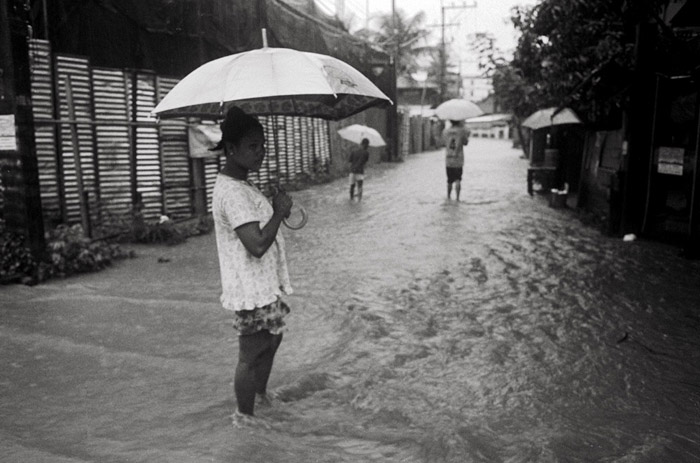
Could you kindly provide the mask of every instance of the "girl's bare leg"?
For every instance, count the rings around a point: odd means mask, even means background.
[[[270,333],[270,344],[268,349],[259,357],[259,361],[255,367],[256,393],[262,395],[266,394],[267,385],[270,375],[275,355],[278,348],[282,340],[282,334],[275,335]]]
[[[275,354],[282,339],[282,335],[274,335],[265,329],[254,334],[239,336],[239,359],[236,369],[234,381],[234,388],[239,412],[249,415],[254,415],[255,393],[265,394]]]

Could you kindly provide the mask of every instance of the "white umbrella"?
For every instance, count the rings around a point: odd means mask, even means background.
[[[247,113],[254,115],[279,115],[315,117],[330,120],[339,120],[385,102],[394,103],[366,77],[347,63],[330,56],[284,48],[268,48],[265,32],[263,28],[263,48],[231,55],[208,62],[193,71],[175,85],[151,113],[157,117],[166,118],[190,116],[208,119],[222,119],[230,107],[237,106]],[[301,207],[302,219],[297,226],[284,222],[289,228],[298,229],[304,226],[307,218],[305,210]]]
[[[553,107],[540,110],[537,111],[526,118],[521,125],[534,130],[555,125],[574,124],[581,124],[582,122],[572,110],[568,108],[564,108],[555,115],[553,116],[554,112],[558,109]]]
[[[483,112],[479,106],[472,102],[464,99],[451,99],[440,104],[435,110],[435,114],[442,120],[464,120],[473,117],[479,116],[483,114]]]
[[[386,146],[386,144],[379,132],[373,128],[363,125],[357,124],[353,124],[337,131],[340,136],[345,139],[354,143],[359,144],[361,143],[362,139],[367,138],[369,141],[369,146],[376,147]]]
[[[162,118],[186,116],[221,119],[232,105],[236,105],[247,113],[257,115],[283,115],[316,117],[328,120],[340,120],[370,107],[392,101],[366,77],[347,63],[330,56],[284,48],[268,48],[263,36],[264,48],[231,55],[208,62],[193,71],[179,82],[153,110],[153,114]]]

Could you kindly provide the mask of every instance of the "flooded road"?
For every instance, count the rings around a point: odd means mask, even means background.
[[[136,247],[139,257],[102,272],[31,287],[0,287],[0,460],[11,462],[573,462],[700,462],[700,263],[678,258],[676,249],[655,243],[622,241],[581,225],[571,211],[550,209],[544,200],[526,195],[525,162],[505,141],[475,139],[467,148],[461,202],[446,200],[442,152],[412,155],[403,163],[370,167],[362,203],[350,202],[345,179],[293,193],[311,215],[307,226],[298,232],[284,230],[294,294],[287,299],[293,311],[269,384],[279,399],[274,408],[258,410],[258,424],[235,430],[228,419],[234,407],[232,381],[238,346],[227,315],[218,306],[219,280],[213,234],[173,247]]]

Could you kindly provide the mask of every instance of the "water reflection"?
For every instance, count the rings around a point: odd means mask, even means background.
[[[667,249],[603,237],[595,230],[584,228],[565,212],[550,209],[525,195],[523,160],[501,142],[478,140],[468,148],[462,203],[445,199],[441,153],[424,153],[395,168],[380,167],[367,178],[363,203],[351,203],[344,197],[345,183],[339,182],[301,193],[313,219],[303,232],[291,237],[292,268],[297,271],[299,292],[294,302],[305,309],[293,331],[310,334],[324,355],[302,381],[317,378],[323,386],[306,399],[287,403],[291,410],[315,422],[322,416],[323,429],[344,429],[342,434],[398,445],[422,461],[694,461],[700,457],[699,392],[690,379],[698,376],[700,363],[689,342],[697,335],[698,267],[686,262],[677,262]],[[330,324],[313,329],[308,326],[319,315]],[[649,275],[661,267],[668,270],[655,284]],[[405,461],[385,454],[382,461]],[[670,338],[667,330],[681,331]]]
[[[139,247],[139,258],[102,272],[36,286],[3,288],[0,310],[0,388],[0,451],[5,461],[118,462],[544,462],[700,462],[699,264],[677,258],[673,249],[652,243],[624,242],[580,225],[568,211],[549,209],[544,201],[526,195],[525,163],[507,142],[477,139],[468,145],[461,202],[446,201],[442,153],[412,155],[403,163],[370,167],[362,203],[349,202],[345,179],[293,193],[309,212],[309,223],[299,231],[284,230],[295,294],[289,300],[293,313],[270,380],[279,405],[259,411],[259,424],[244,429],[231,429],[236,339],[218,302],[219,276],[213,235],[196,238],[174,248]]]

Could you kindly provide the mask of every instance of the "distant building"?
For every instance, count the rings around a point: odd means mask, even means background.
[[[507,139],[511,139],[511,128],[510,123],[513,116],[509,114],[490,114],[467,119],[465,126],[470,130],[472,137],[484,138]]]
[[[399,106],[415,106],[420,107],[421,103],[426,108],[436,107],[440,103],[439,90],[439,86],[433,80],[429,79],[422,83],[400,75],[397,79],[397,102]]]

